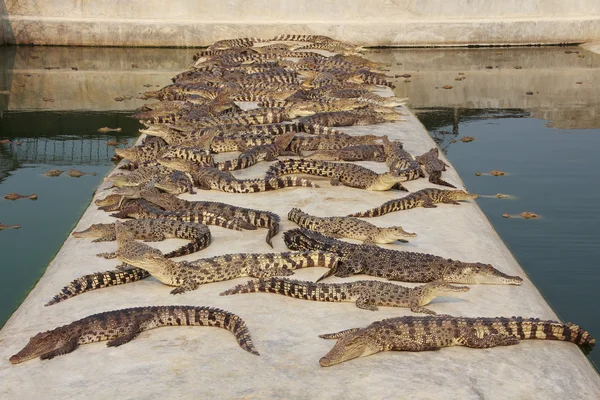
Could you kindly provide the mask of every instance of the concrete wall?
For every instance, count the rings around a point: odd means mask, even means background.
[[[177,0],[167,3],[157,0],[133,0],[126,2],[111,0],[86,1],[36,0],[5,0],[11,34],[4,37],[8,43],[33,44],[126,46],[203,46],[221,38],[251,36],[267,37],[282,33],[312,33],[329,35],[339,39],[367,45],[431,45],[510,44],[585,42],[600,38],[600,3],[596,0],[577,0],[568,2],[553,0],[450,0],[442,2],[435,0],[379,0],[364,2],[349,0],[311,0],[295,2],[256,0]]]

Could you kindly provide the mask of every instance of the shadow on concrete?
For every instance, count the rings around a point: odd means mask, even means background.
[[[0,46],[9,43],[15,43],[15,38],[13,30],[11,25],[8,19],[8,11],[5,0],[0,0]]]

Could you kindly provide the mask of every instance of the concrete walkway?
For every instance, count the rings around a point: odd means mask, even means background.
[[[132,284],[94,291],[47,308],[42,305],[74,278],[84,274],[113,268],[118,262],[96,258],[95,253],[116,250],[116,243],[98,243],[70,237],[29,296],[0,332],[0,397],[60,399],[76,397],[133,399],[262,398],[394,398],[429,399],[433,398],[540,399],[561,398],[596,399],[600,397],[600,378],[578,347],[569,343],[529,340],[516,346],[479,350],[457,347],[434,352],[412,353],[386,352],[324,369],[317,362],[334,344],[317,335],[366,325],[375,320],[411,314],[408,309],[382,308],[377,312],[364,311],[349,303],[332,304],[303,301],[270,294],[251,294],[221,297],[217,294],[248,279],[244,278],[201,286],[198,290],[178,296],[152,278]],[[459,299],[439,298],[429,307],[437,312],[465,316],[523,316],[553,319],[557,317],[524,273],[475,202],[458,206],[442,205],[435,209],[418,209],[393,213],[370,221],[382,226],[399,225],[420,235],[408,244],[385,245],[389,248],[426,252],[457,259],[490,263],[506,273],[525,277],[522,287],[475,285]],[[12,366],[7,359],[21,349],[31,336],[94,313],[128,307],[164,304],[216,306],[238,314],[246,321],[260,358],[242,351],[228,331],[203,327],[168,327],[142,333],[137,339],[119,348],[107,348],[104,343],[86,344],[72,353],[49,361],[35,360]],[[292,206],[320,216],[342,215],[372,207],[398,196],[398,192],[372,192],[344,187],[332,187],[323,179],[319,189],[295,188],[273,192],[243,195],[211,191],[182,196],[187,199],[206,199],[274,211],[282,217],[282,232],[296,226],[284,219]],[[237,232],[211,226],[214,243],[205,250],[182,259],[192,259],[233,252],[272,252],[264,241],[265,231]],[[409,113],[408,122],[343,129],[349,133],[386,135],[403,141],[411,154],[421,154],[435,145],[417,119]],[[111,221],[111,217],[90,205],[75,230],[81,230],[93,223]],[[239,177],[260,177],[268,167],[265,162],[235,174]],[[323,268],[300,270],[295,278],[313,280],[324,272]],[[175,239],[154,244],[165,252],[183,243]],[[451,167],[444,178],[462,188],[461,179]],[[411,191],[431,186],[425,179],[406,184]],[[285,251],[281,233],[274,238],[275,251]],[[382,172],[386,165],[364,161],[363,165]],[[101,186],[94,198],[106,196],[106,186]]]

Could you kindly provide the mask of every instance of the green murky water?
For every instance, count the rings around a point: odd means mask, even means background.
[[[370,53],[368,57],[389,63],[395,79],[397,95],[409,97],[409,104],[448,156],[471,191],[483,194],[508,193],[513,199],[482,198],[477,201],[510,249],[563,320],[576,322],[600,338],[600,319],[596,310],[600,300],[596,287],[600,277],[600,240],[596,230],[600,224],[600,173],[596,162],[600,139],[600,99],[596,93],[600,82],[600,56],[575,48],[465,49],[384,50]],[[155,49],[0,47],[0,139],[19,141],[22,145],[0,144],[0,193],[38,194],[39,200],[0,201],[0,223],[21,225],[22,229],[0,231],[3,278],[0,283],[0,326],[4,323],[35,284],[88,204],[94,190],[111,167],[112,148],[105,144],[110,140],[133,140],[138,124],[125,116],[144,102],[134,99],[139,93],[169,84],[169,78],[188,67],[194,49]],[[56,168],[97,172],[96,176],[48,178],[42,172]],[[538,220],[504,219],[502,213],[516,214],[529,210],[542,216]],[[475,176],[475,172],[489,172],[495,168],[508,172],[505,177]],[[98,134],[97,129],[105,126],[124,129],[119,134]],[[454,142],[464,135],[477,138],[472,143]],[[591,353],[591,360],[600,366],[600,350]],[[113,99],[125,95],[123,102]]]

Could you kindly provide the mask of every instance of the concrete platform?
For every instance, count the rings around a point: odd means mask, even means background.
[[[365,325],[378,319],[411,314],[409,310],[383,307],[377,312],[362,310],[349,303],[334,304],[305,301],[269,294],[250,294],[220,297],[220,292],[248,280],[244,278],[206,285],[180,296],[169,295],[170,288],[151,278],[137,283],[90,292],[50,307],[42,306],[66,284],[79,275],[116,267],[117,261],[97,258],[95,253],[116,250],[116,243],[93,243],[89,240],[69,237],[38,284],[0,332],[0,397],[10,399],[42,396],[46,399],[61,399],[79,396],[93,399],[216,398],[400,398],[423,399],[439,398],[534,399],[565,398],[596,399],[600,397],[600,378],[581,351],[573,343],[527,340],[517,346],[479,350],[457,347],[422,353],[387,352],[326,368],[319,367],[318,361],[332,346],[333,342],[317,338],[319,334]],[[523,276],[526,282],[520,287],[475,285],[459,299],[439,298],[429,307],[437,312],[467,316],[529,316],[552,319],[556,316],[498,236],[476,203],[464,203],[460,206],[442,205],[435,209],[418,208],[369,220],[381,226],[399,225],[420,235],[408,244],[388,245],[384,247],[432,253],[461,260],[486,262],[509,274]],[[254,342],[262,356],[256,357],[241,350],[230,333],[223,330],[203,327],[166,327],[143,333],[137,339],[119,348],[107,348],[104,342],[82,346],[73,353],[47,361],[35,360],[12,366],[7,359],[22,348],[31,336],[94,313],[127,307],[162,304],[199,305],[215,306],[237,313],[246,321]],[[214,191],[182,196],[187,199],[207,199],[274,211],[282,217],[282,232],[296,226],[285,218],[292,206],[320,216],[341,215],[375,206],[398,196],[398,192],[372,192],[344,187],[332,187],[324,180],[317,178],[323,186],[318,189],[296,188],[257,194],[228,194]],[[237,232],[211,226],[214,243],[204,251],[181,258],[190,259],[234,252],[271,252],[264,240],[265,230]],[[351,133],[386,134],[405,143],[405,148],[413,154],[421,154],[435,145],[417,119],[409,114],[409,122],[343,129]],[[111,217],[91,205],[75,229],[84,229],[93,223],[110,221]],[[263,163],[235,174],[240,177],[259,177],[268,165]],[[325,271],[315,267],[296,273],[297,279],[315,279]],[[164,252],[182,243],[175,239],[154,244]],[[462,188],[461,179],[451,167],[444,178]],[[431,186],[423,179],[405,185],[412,191]],[[274,239],[275,251],[286,251],[279,233]],[[378,171],[385,171],[385,164],[366,162],[360,163]],[[101,186],[94,197],[105,197],[107,186]]]

